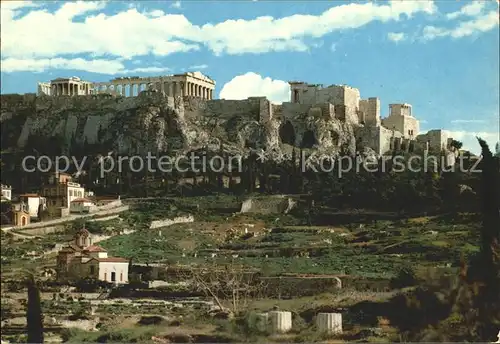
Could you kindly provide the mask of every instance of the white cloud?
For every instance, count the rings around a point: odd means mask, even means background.
[[[451,29],[431,26],[426,26],[423,31],[423,40],[430,40],[441,37],[450,37],[456,39],[474,35],[475,34],[489,31],[498,26],[499,22],[498,10],[494,10],[470,20],[462,22],[457,26]]]
[[[91,72],[107,74],[115,74],[123,71],[124,67],[121,61],[113,60],[106,60],[100,59],[86,60],[81,58],[69,59],[62,58],[42,59],[16,59],[9,58],[1,60],[2,72],[17,72],[21,71],[42,72],[48,69],[81,70]]]
[[[476,137],[479,137],[487,142],[491,151],[494,152],[496,143],[500,140],[498,132],[492,132],[482,131],[478,132],[466,131],[448,131],[451,137],[456,140],[463,142],[463,149],[470,151],[476,154],[480,153],[481,149]]]
[[[467,119],[458,119],[456,120],[452,120],[451,123],[458,124],[465,124],[478,123],[482,123],[486,122],[485,120]]]
[[[131,69],[126,69],[122,71],[118,72],[121,73],[125,74],[128,73],[158,73],[171,71],[171,69],[166,67],[157,67],[151,66],[153,67],[142,67]]]
[[[154,18],[161,17],[165,15],[165,14],[166,13],[161,10],[154,10],[147,13],[147,14],[152,17]]]
[[[155,73],[169,71],[169,68],[161,67],[142,67],[130,69],[126,69],[121,60],[112,60],[98,59],[88,60],[81,58],[67,59],[63,58],[41,59],[16,59],[9,58],[1,60],[2,71],[7,73],[12,72],[26,71],[35,72],[42,72],[51,69],[74,70],[79,70],[97,73],[114,75],[115,74],[142,73]]]
[[[389,33],[388,34],[388,39],[394,42],[398,42],[404,40],[406,37],[405,33],[397,33],[391,32]]]
[[[166,14],[159,10],[141,13],[135,8],[128,9],[109,15],[101,12],[107,2],[80,1],[64,3],[54,12],[36,8],[24,15],[16,15],[20,5],[9,5],[10,9],[4,10],[4,2],[2,2],[2,28],[1,33],[3,58],[31,59],[42,59],[60,57],[73,57],[80,54],[91,55],[97,58],[107,56],[129,58],[151,54],[156,55],[165,55],[196,50],[205,44],[214,54],[224,54],[262,53],[273,51],[308,51],[304,38],[318,38],[335,31],[360,28],[374,21],[386,22],[399,20],[404,16],[410,17],[418,13],[435,13],[435,6],[432,1],[393,1],[383,4],[367,3],[361,4],[353,3],[335,6],[316,16],[298,14],[281,18],[266,16],[258,17],[250,20],[234,19],[212,24],[194,25],[182,14]],[[73,20],[78,16],[78,22]]]
[[[481,1],[474,1],[463,6],[460,10],[456,12],[449,13],[445,16],[449,19],[455,19],[462,16],[471,16],[473,17],[478,15],[481,14],[482,10],[486,7],[487,3],[487,2],[483,0]]]
[[[202,64],[200,65],[194,65],[189,67],[190,70],[197,70],[204,69],[208,68],[208,65],[206,64]]]
[[[248,73],[236,76],[222,87],[219,97],[222,99],[231,99],[238,100],[245,99],[249,97],[254,97],[265,96],[274,103],[282,103],[290,100],[290,88],[289,83],[281,80],[274,80],[268,77],[264,78],[258,74],[249,71]]]
[[[176,2],[172,3],[170,7],[178,9],[181,9],[181,2],[179,1],[174,1]]]

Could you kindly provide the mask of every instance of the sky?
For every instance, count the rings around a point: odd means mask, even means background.
[[[140,1],[136,2],[102,1],[57,2],[1,1],[1,94],[36,92],[37,82],[63,77],[76,76],[89,81],[106,81],[119,76],[154,76],[199,71],[217,81],[215,97],[227,99],[244,99],[250,96],[266,96],[275,103],[290,101],[289,81],[302,81],[327,85],[346,84],[359,89],[362,98],[377,97],[381,100],[381,115],[386,118],[390,103],[410,103],[413,107],[413,115],[420,120],[421,132],[433,129],[446,129],[469,150],[477,152],[479,147],[474,136],[483,137],[493,149],[500,136],[499,93],[499,1],[408,0],[365,2],[361,1],[185,1]]]

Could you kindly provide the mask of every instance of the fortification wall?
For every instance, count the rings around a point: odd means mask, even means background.
[[[439,129],[431,130],[424,134],[417,136],[417,140],[424,148],[427,142],[429,143],[429,149],[435,151],[439,151],[448,147],[449,140],[451,139],[450,133],[447,131]]]

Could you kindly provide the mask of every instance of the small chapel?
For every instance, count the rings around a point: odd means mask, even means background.
[[[75,235],[73,240],[58,252],[57,261],[57,275],[59,280],[67,281],[72,280],[72,281],[86,278],[90,278],[116,284],[124,284],[128,283],[129,260],[118,257],[110,257],[105,249],[93,243],[93,235],[85,228],[81,228]]]

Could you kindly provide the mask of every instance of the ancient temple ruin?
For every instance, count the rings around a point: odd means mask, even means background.
[[[147,77],[119,77],[107,82],[96,82],[84,81],[77,77],[65,78],[58,78],[48,82],[38,82],[37,95],[60,96],[75,96],[106,93],[127,97],[138,96],[140,92],[147,90],[155,90],[162,93],[166,96],[176,97],[189,96],[196,97],[209,100],[213,99],[213,93],[215,89],[215,81],[199,72],[186,72],[188,73],[163,76]]]

